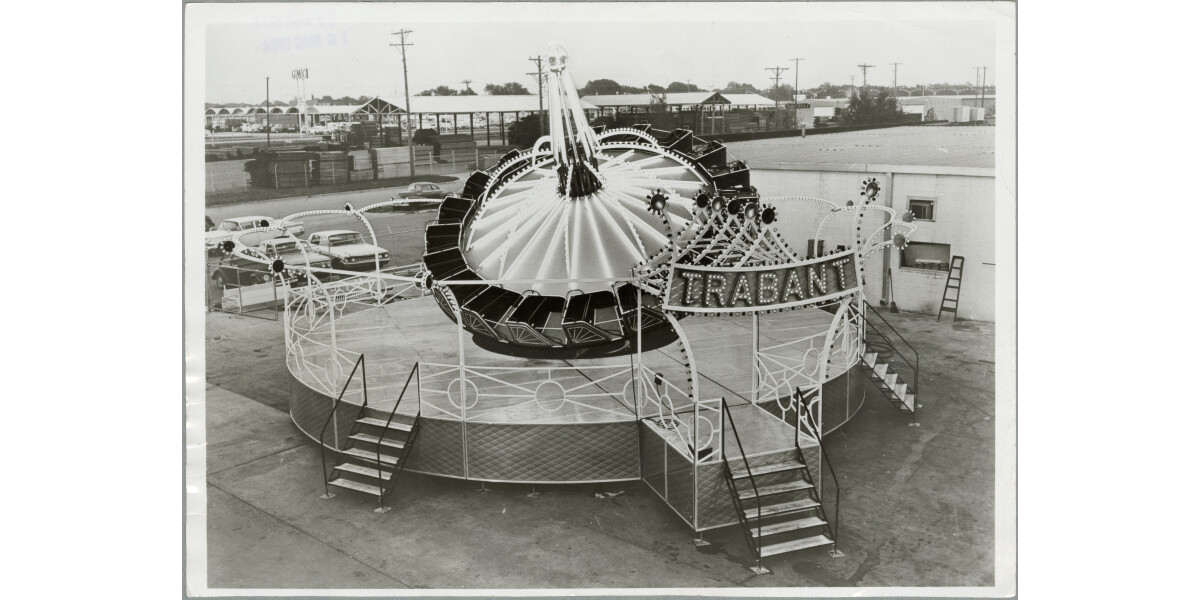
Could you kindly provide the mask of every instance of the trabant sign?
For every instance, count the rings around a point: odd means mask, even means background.
[[[767,265],[752,267],[711,267],[691,265],[673,265],[669,276],[667,293],[663,308],[674,311],[702,313],[738,313],[790,308],[828,301],[859,290],[860,283],[855,265],[854,250],[847,251],[787,265]]]

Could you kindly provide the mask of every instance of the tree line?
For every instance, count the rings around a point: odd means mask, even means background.
[[[624,85],[610,79],[589,80],[578,92],[580,96],[628,94],[657,94],[713,91],[719,93],[756,93],[772,100],[791,101],[798,92],[790,84],[760,88],[750,83],[730,81],[724,86],[713,90],[707,90],[690,83],[675,81],[665,86],[650,84],[641,87]],[[801,89],[799,93],[811,98],[852,98],[854,93],[862,93],[862,87],[854,88],[847,85],[836,85],[827,81],[813,88]],[[520,82],[509,82],[498,84],[486,83],[482,92],[487,95],[528,95],[535,93]],[[417,96],[469,96],[478,94],[468,84],[461,89],[446,85],[441,85],[419,92]],[[371,96],[344,96],[336,98],[329,95],[311,98],[310,103],[326,105],[360,105],[371,100]],[[972,89],[975,85],[969,82],[958,84],[943,82],[928,84],[904,86],[906,90],[925,89],[931,92],[940,89]],[[867,93],[891,92],[891,86],[881,85],[866,86]],[[216,108],[242,106],[241,102],[221,103],[206,103],[206,108]],[[269,106],[296,106],[296,101],[274,100]],[[995,86],[988,86],[983,89],[987,93],[995,93]],[[266,105],[265,99],[254,106]]]

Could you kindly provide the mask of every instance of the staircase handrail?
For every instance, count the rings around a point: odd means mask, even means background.
[[[834,517],[832,530],[833,538],[833,543],[832,552],[836,554],[839,535],[840,515],[840,485],[834,468],[821,439],[818,435],[816,438],[822,458],[822,464],[828,465],[834,486],[835,491]]]
[[[355,372],[359,372],[363,389],[362,407],[367,405],[367,390],[365,378],[365,355],[360,355],[345,382],[331,410],[324,423],[318,440],[321,446],[322,472],[326,495],[329,495],[328,484],[329,479],[325,455],[326,447],[324,443],[325,434],[330,422],[334,417],[348,387],[353,378]],[[333,440],[335,449],[339,449],[337,440]]]
[[[379,439],[376,443],[376,462],[380,487],[381,499],[384,491],[384,485],[382,475],[382,469],[381,450],[384,437],[389,429],[402,399],[413,377],[417,372],[419,363],[414,363],[407,379],[390,413],[387,421],[380,434]],[[412,434],[416,430],[421,408],[419,399],[418,402],[418,407],[416,415],[414,417],[414,424],[412,428],[405,444],[405,451],[409,450],[412,444],[415,440]],[[399,460],[396,466],[400,466]],[[394,472],[397,477],[398,473]]]
[[[919,390],[919,370],[920,354],[875,308],[864,302],[863,305],[870,309],[913,353],[913,361],[909,360],[903,353],[899,352],[889,336],[882,332],[864,315],[863,322],[872,330],[881,337],[891,350],[898,357],[913,370],[913,380],[910,385],[915,398]],[[916,414],[916,402],[914,399],[912,410],[914,418]]]
[[[863,306],[867,307],[873,313],[878,317],[891,332],[911,350],[915,358],[919,363],[919,353],[890,323],[872,306],[869,303],[863,302]],[[871,322],[864,318],[865,322],[878,332],[878,329]],[[890,338],[883,334],[884,339],[890,342]]]
[[[739,434],[726,401],[723,396],[721,400],[722,409],[732,431],[753,489],[758,506],[758,511],[756,517],[756,527],[758,531],[758,540],[761,540],[761,525],[762,511],[761,498]],[[745,512],[741,510],[740,499],[735,485],[732,490],[733,496],[738,504],[737,511],[744,525],[748,525],[745,521]],[[761,559],[761,547],[759,541],[755,541],[752,545],[757,559]],[[728,455],[724,453],[724,448],[722,448],[727,470],[729,468]],[[748,526],[743,529],[749,531]],[[733,473],[729,470],[731,478]]]

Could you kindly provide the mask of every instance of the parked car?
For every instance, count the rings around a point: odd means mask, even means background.
[[[430,208],[438,206],[448,192],[433,183],[419,182],[411,184],[393,195],[392,200],[402,201],[397,205],[393,206],[393,210],[409,210],[419,208]]]
[[[269,260],[283,260],[285,266],[324,268],[331,268],[332,260],[327,256],[318,252],[305,242],[288,237],[277,237],[260,243],[257,250]],[[322,282],[336,277],[329,274],[315,273],[314,276]],[[300,277],[296,277],[292,279],[292,285],[300,285],[304,280]]]
[[[221,221],[216,228],[205,233],[205,240],[206,250],[211,254],[219,253],[221,244],[226,241],[232,240],[234,235],[238,232],[256,228],[277,225],[280,220],[262,216],[246,216],[228,219]],[[243,236],[240,240],[244,245],[252,246],[279,235],[277,231],[268,231]],[[303,223],[290,223],[286,228],[292,235],[301,236],[304,232]]]
[[[334,269],[358,271],[368,271],[376,269],[376,256],[378,256],[378,265],[381,269],[390,262],[390,254],[383,248],[367,243],[359,232],[348,230],[336,230],[312,233],[307,240],[312,248],[330,258]]]
[[[261,284],[270,282],[273,276],[268,267],[258,262],[235,255],[227,255],[221,257],[211,277],[215,285],[222,289]],[[250,252],[262,256],[253,248]]]

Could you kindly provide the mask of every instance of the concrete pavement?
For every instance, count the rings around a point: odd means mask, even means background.
[[[753,562],[740,531],[733,527],[706,534],[712,546],[695,549],[689,528],[641,483],[539,487],[540,496],[529,497],[531,486],[480,484],[405,473],[385,515],[374,514],[371,500],[345,490],[324,501],[319,447],[297,431],[286,412],[290,378],[283,364],[282,323],[210,312],[207,319],[208,585],[214,588],[538,588],[795,586],[988,586],[994,581],[994,325],[966,321],[954,324],[911,312],[885,315],[923,354],[919,428],[880,397],[872,396],[850,424],[825,439],[841,483],[841,559],[817,549],[765,559],[774,574],[754,577],[746,567]]]

